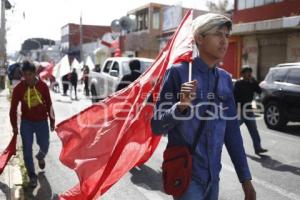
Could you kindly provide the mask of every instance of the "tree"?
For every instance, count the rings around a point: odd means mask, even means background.
[[[228,13],[227,12],[228,7],[229,5],[229,1],[227,0],[219,0],[218,3],[213,2],[210,0],[211,1],[207,1],[207,6],[210,11],[213,12],[224,14]]]

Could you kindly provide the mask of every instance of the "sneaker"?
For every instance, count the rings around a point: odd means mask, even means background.
[[[260,155],[260,154],[268,152],[268,150],[266,149],[261,148],[256,150],[255,149],[255,154]]]
[[[37,177],[32,177],[31,179],[30,177],[30,182],[29,183],[30,187],[34,188],[37,187]]]

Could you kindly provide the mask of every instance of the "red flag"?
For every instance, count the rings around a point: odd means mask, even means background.
[[[54,65],[52,62],[50,65],[45,68],[41,73],[40,71],[39,77],[43,80],[44,80],[52,76],[54,67]]]
[[[100,44],[101,44],[110,48],[112,47],[112,44],[104,40],[100,40]]]
[[[16,147],[17,135],[14,135],[8,146],[1,155],[0,158],[0,173],[1,175],[3,171],[8,162],[13,155],[16,155]]]
[[[85,200],[96,199],[104,193],[126,173],[132,168],[145,162],[150,158],[160,141],[160,137],[153,134],[150,125],[150,121],[153,115],[154,102],[158,99],[154,95],[159,93],[162,81],[167,68],[182,56],[191,55],[192,49],[184,48],[191,45],[190,29],[192,21],[192,11],[189,11],[179,26],[172,39],[164,49],[160,53],[156,60],[148,70],[143,74],[132,85],[112,95],[101,102],[90,107],[76,115],[60,123],[56,130],[63,144],[63,148],[60,157],[61,162],[70,168],[75,170],[80,181],[80,184],[61,195],[59,199],[70,200]],[[180,51],[183,47],[186,51]]]

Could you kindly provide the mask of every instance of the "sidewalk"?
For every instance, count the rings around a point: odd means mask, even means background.
[[[18,138],[18,142],[17,147],[18,145],[17,156],[13,157],[6,167],[4,171],[0,176],[0,200],[5,200],[5,199],[9,200],[22,199],[21,195],[22,187],[22,177],[20,167],[19,168],[20,162],[19,158],[20,150],[20,138]],[[0,131],[1,129],[0,136],[0,152],[2,153],[9,143],[12,137],[12,133],[10,124],[9,115],[9,111],[10,103],[7,98],[9,94],[8,89],[4,90],[0,90]]]

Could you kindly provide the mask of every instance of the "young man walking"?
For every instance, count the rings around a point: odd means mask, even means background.
[[[41,169],[45,169],[45,161],[44,159],[48,151],[49,145],[49,128],[47,119],[50,118],[50,128],[52,132],[55,127],[55,122],[49,90],[46,84],[37,78],[35,65],[28,61],[24,61],[22,65],[22,70],[23,80],[14,88],[12,96],[10,112],[10,119],[14,135],[19,133],[17,119],[17,108],[20,101],[21,103],[21,110],[22,114],[21,116],[20,131],[22,140],[25,165],[30,179],[30,184],[33,188],[37,186],[37,177],[34,166],[32,149],[34,134],[35,132],[37,143],[40,147],[38,154],[34,157],[38,160],[38,164]]]
[[[261,88],[260,88],[258,83],[254,78],[252,75],[252,68],[248,66],[246,66],[242,68],[241,72],[242,78],[238,80],[235,84],[234,91],[234,95],[236,103],[241,114],[240,124],[241,126],[244,122],[247,127],[253,142],[253,143],[255,154],[261,154],[267,152],[267,150],[261,147],[261,139],[258,131],[254,113],[252,107],[252,103],[254,95],[255,92],[259,94],[262,92]]]
[[[192,157],[191,180],[187,188],[181,196],[173,199],[182,200],[217,200],[219,192],[219,175],[221,168],[221,162],[222,146],[225,143],[244,191],[246,200],[255,200],[256,196],[254,188],[251,182],[251,176],[246,158],[242,139],[236,114],[236,106],[234,100],[231,76],[226,71],[219,68],[218,64],[223,58],[227,50],[230,31],[232,25],[230,19],[222,15],[210,13],[200,16],[193,21],[192,31],[200,56],[194,58],[192,65],[192,82],[188,81],[189,67],[189,63],[183,63],[172,66],[167,72],[165,76],[163,85],[153,118],[151,122],[152,131],[156,134],[168,133],[168,144],[167,148],[186,146],[190,149],[200,131],[200,137],[196,144]],[[212,113],[214,116],[204,118],[201,116],[211,116]],[[180,180],[174,183],[180,185]],[[209,102],[213,106],[208,106]]]

